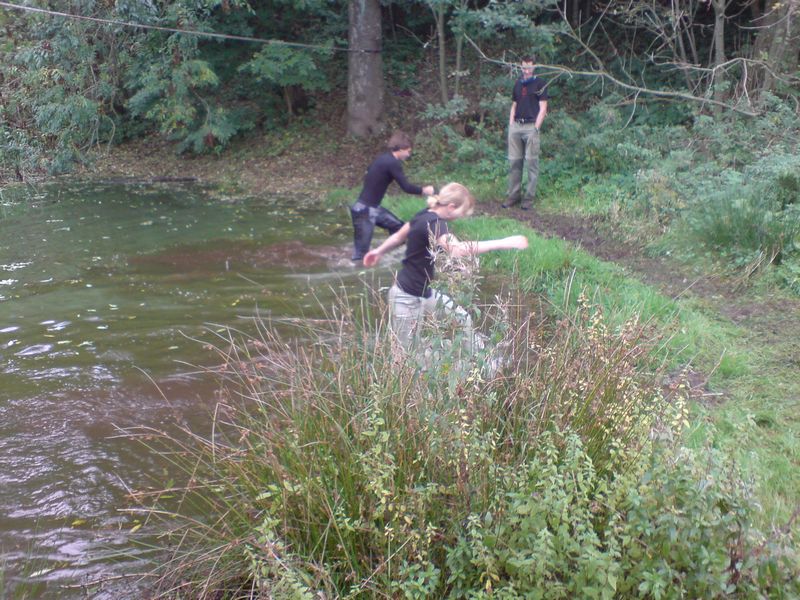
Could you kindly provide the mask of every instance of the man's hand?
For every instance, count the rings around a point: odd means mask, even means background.
[[[426,196],[433,196],[435,192],[435,190],[434,186],[430,185],[422,187],[422,194]]]
[[[376,250],[372,250],[367,253],[363,258],[363,264],[367,267],[371,267],[377,264],[381,256]]]

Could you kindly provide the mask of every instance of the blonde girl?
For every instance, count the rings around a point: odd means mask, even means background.
[[[458,240],[448,229],[448,222],[471,215],[475,205],[475,198],[466,187],[458,183],[450,183],[443,187],[438,195],[429,196],[427,200],[428,207],[418,213],[407,223],[384,241],[381,245],[364,256],[363,264],[368,267],[376,265],[384,254],[406,243],[406,251],[402,266],[388,295],[392,331],[404,348],[409,349],[418,336],[420,325],[424,317],[435,313],[438,307],[455,314],[466,328],[471,328],[471,321],[467,313],[449,298],[431,287],[435,275],[434,262],[435,250],[439,248],[455,257],[476,255],[495,250],[524,249],[528,246],[527,238],[521,234],[500,239],[472,242]]]

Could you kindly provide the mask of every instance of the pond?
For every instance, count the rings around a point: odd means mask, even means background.
[[[86,596],[81,584],[126,572],[138,559],[127,538],[137,524],[128,509],[127,491],[168,476],[164,463],[118,435],[117,428],[141,425],[160,427],[178,423],[203,429],[214,406],[214,383],[191,375],[194,365],[210,364],[215,358],[201,343],[224,327],[248,328],[256,317],[304,317],[316,315],[335,293],[361,294],[378,282],[349,263],[351,228],[346,210],[322,208],[302,198],[224,199],[204,187],[177,185],[72,185],[4,192],[0,206],[0,544],[0,594],[66,598]],[[110,587],[100,597],[122,597]]]

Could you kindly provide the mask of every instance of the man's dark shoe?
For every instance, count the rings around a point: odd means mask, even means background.
[[[520,201],[517,198],[516,200],[512,199],[509,199],[501,205],[501,207],[507,209],[519,204]]]
[[[531,210],[533,206],[533,201],[529,199],[526,199],[521,202],[520,207],[521,210]]]

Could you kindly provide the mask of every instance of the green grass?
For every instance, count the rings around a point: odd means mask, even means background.
[[[324,202],[327,207],[338,208],[344,206],[349,206],[353,204],[358,194],[358,190],[342,188],[332,188],[327,194],[324,200]]]
[[[454,223],[454,232],[466,239],[490,239],[523,232],[529,237],[530,248],[522,253],[493,253],[482,258],[484,268],[516,275],[524,290],[545,293],[555,307],[573,306],[579,294],[584,291],[604,310],[610,323],[621,324],[635,315],[659,327],[664,339],[663,357],[675,368],[691,363],[694,368],[710,375],[711,394],[695,408],[698,428],[704,419],[717,425],[713,438],[705,440],[736,456],[757,483],[767,522],[785,523],[800,502],[800,441],[797,414],[800,385],[795,368],[785,360],[781,368],[781,356],[790,357],[798,351],[790,343],[779,348],[765,349],[761,340],[721,316],[715,306],[687,299],[673,300],[628,275],[617,265],[599,260],[563,241],[543,238],[513,219],[476,217]],[[425,205],[420,198],[403,195],[388,197],[384,205],[401,218],[408,219]],[[497,183],[488,183],[476,194],[480,201],[497,196]],[[555,199],[545,204],[559,205]]]

